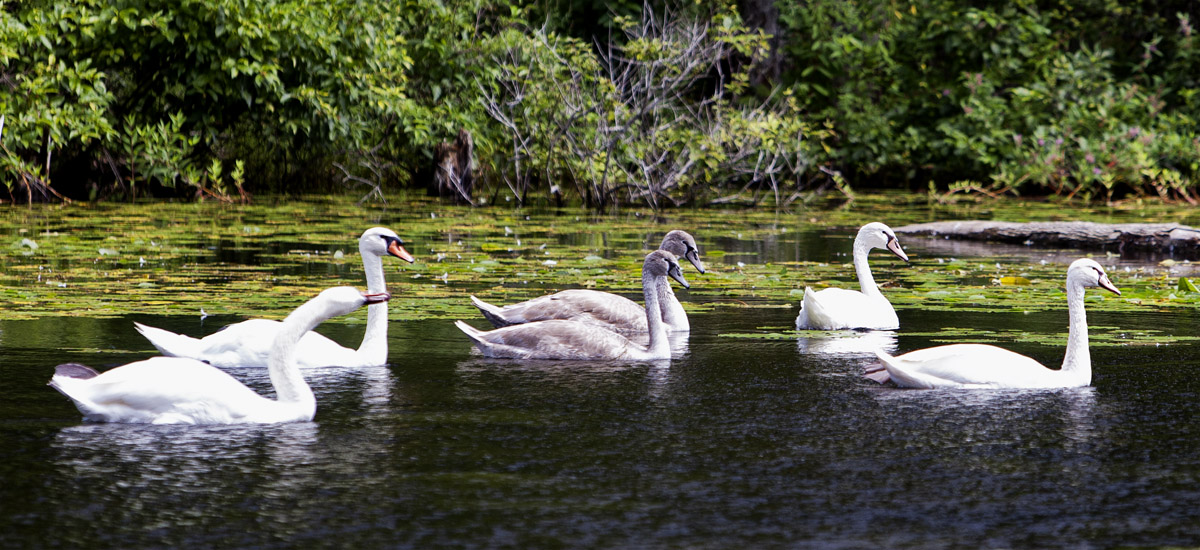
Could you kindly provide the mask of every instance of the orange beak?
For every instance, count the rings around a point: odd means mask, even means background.
[[[415,262],[415,258],[397,241],[392,241],[388,246],[387,250],[389,254],[411,263]]]
[[[1099,286],[1104,289],[1114,293],[1119,296],[1121,296],[1121,292],[1119,290],[1109,279],[1106,274],[1101,274],[1098,283]]]

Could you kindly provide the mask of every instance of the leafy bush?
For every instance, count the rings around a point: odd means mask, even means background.
[[[1053,193],[1111,198],[1116,194],[1152,194],[1175,199],[1195,200],[1200,156],[1196,111],[1197,52],[1190,17],[1181,10],[1174,18],[1164,17],[1160,4],[1120,4],[1108,2],[1037,3],[1022,0],[989,7],[972,7],[946,1],[908,5],[830,2],[781,5],[792,84],[808,111],[832,122],[837,131],[837,145],[821,160],[840,166],[859,181],[987,182],[968,186],[994,192]],[[1123,21],[1114,33],[1113,21]]]
[[[807,190],[828,184],[848,193],[848,184],[983,191],[989,193],[1048,193],[1109,199],[1129,194],[1199,202],[1200,154],[1200,51],[1194,37],[1195,5],[1186,1],[1026,0],[974,6],[948,0],[925,2],[760,1],[434,0],[352,1],[246,0],[0,0],[0,111],[6,122],[0,141],[0,180],[16,200],[157,193],[237,199],[251,192],[325,188],[335,181],[370,187],[369,196],[382,196],[382,186],[427,178],[435,146],[465,129],[474,137],[479,181],[524,201],[532,192],[575,197],[598,207],[641,201],[655,207],[710,201],[788,202]],[[734,5],[753,11],[751,19],[781,29],[778,38],[748,27]]]
[[[4,162],[8,186],[33,176],[47,186],[51,176],[109,174],[111,186],[138,188],[151,182],[171,188],[180,182],[200,188],[211,159],[238,157],[244,147],[270,150],[314,150],[320,155],[365,148],[379,140],[383,129],[374,121],[398,116],[407,101],[405,86],[410,62],[388,6],[348,1],[308,2],[217,0],[122,0],[34,1],[5,6],[0,12],[0,59],[3,63],[0,110],[10,115]],[[259,129],[250,140],[232,132]],[[274,170],[287,178],[296,176],[297,169]],[[270,171],[267,165],[250,167],[258,175]],[[47,160],[51,150],[59,151],[53,165]]]
[[[538,181],[570,184],[586,203],[601,207],[620,202],[644,202],[654,208],[667,204],[680,205],[731,183],[779,191],[784,182],[799,177],[808,167],[808,128],[798,114],[797,104],[788,92],[747,108],[736,102],[747,94],[748,74],[745,68],[729,71],[731,59],[738,55],[751,60],[765,52],[767,37],[743,27],[735,12],[719,12],[707,20],[645,11],[641,19],[615,18],[623,33],[622,40],[602,45],[598,54],[578,40],[562,37],[544,29],[502,33],[493,44],[493,64],[501,73],[493,88],[480,84],[490,113],[506,130],[511,147],[497,163],[499,176],[521,201]]]

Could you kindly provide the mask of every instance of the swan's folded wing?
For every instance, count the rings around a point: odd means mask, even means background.
[[[510,324],[518,324],[548,320],[572,320],[597,325],[645,330],[646,322],[644,309],[635,302],[621,296],[604,292],[581,289],[573,289],[502,307],[500,315]]]
[[[481,349],[486,348],[485,353],[497,357],[541,359],[613,359],[622,357],[632,348],[637,348],[627,338],[614,332],[574,321],[549,320],[506,327],[485,332],[481,332],[467,327],[462,329],[480,344]]]
[[[836,288],[829,288],[818,291],[806,288],[802,304],[802,313],[806,318],[805,326],[801,326],[798,318],[798,328],[807,328],[829,330],[861,328],[872,329],[898,329],[898,321],[894,310],[886,299],[868,296],[858,291]]]
[[[253,319],[229,325],[216,332],[201,339],[202,344],[201,353],[205,355],[219,355],[234,352],[245,354],[269,353],[270,348],[282,325],[280,321],[261,319]]]
[[[1009,379],[1026,376],[1031,372],[1046,368],[1029,357],[999,347],[982,344],[955,344],[918,350],[896,357],[880,356],[888,366],[892,379],[900,383],[899,376],[922,381],[930,387],[947,386],[984,387],[1003,384]]]
[[[74,400],[94,410],[86,411],[102,413],[107,411],[136,412],[155,414],[172,411],[197,401],[199,395],[206,401],[235,401],[262,398],[224,372],[194,360],[182,358],[156,357],[116,368],[78,384],[58,380],[60,389]]]

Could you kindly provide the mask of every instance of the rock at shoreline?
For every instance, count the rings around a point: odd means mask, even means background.
[[[1200,259],[1200,230],[1186,225],[1167,223],[1135,223],[1109,224],[1090,222],[1032,222],[1026,223],[987,221],[946,221],[907,225],[895,228],[896,233],[953,239],[988,241],[1035,246],[1097,249],[1115,253],[1136,252],[1163,254],[1183,259]]]

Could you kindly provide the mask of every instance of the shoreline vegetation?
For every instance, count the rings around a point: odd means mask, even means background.
[[[862,189],[926,190],[939,198],[1056,196],[1097,203],[1130,200],[1197,204],[1200,173],[1200,51],[1193,26],[1200,9],[1194,2],[1011,2],[981,7],[952,2],[917,3],[771,2],[756,1],[609,3],[590,0],[413,0],[372,3],[203,0],[165,3],[154,0],[0,0],[0,177],[2,202],[126,201],[147,197],[248,202],[255,196],[336,192],[372,201],[401,188],[427,189],[446,165],[472,179],[475,204],[573,204],[603,211],[620,205],[660,209],[701,206],[790,206],[827,193],[851,198]],[[471,146],[452,149],[471,158],[437,158],[455,138]]]

